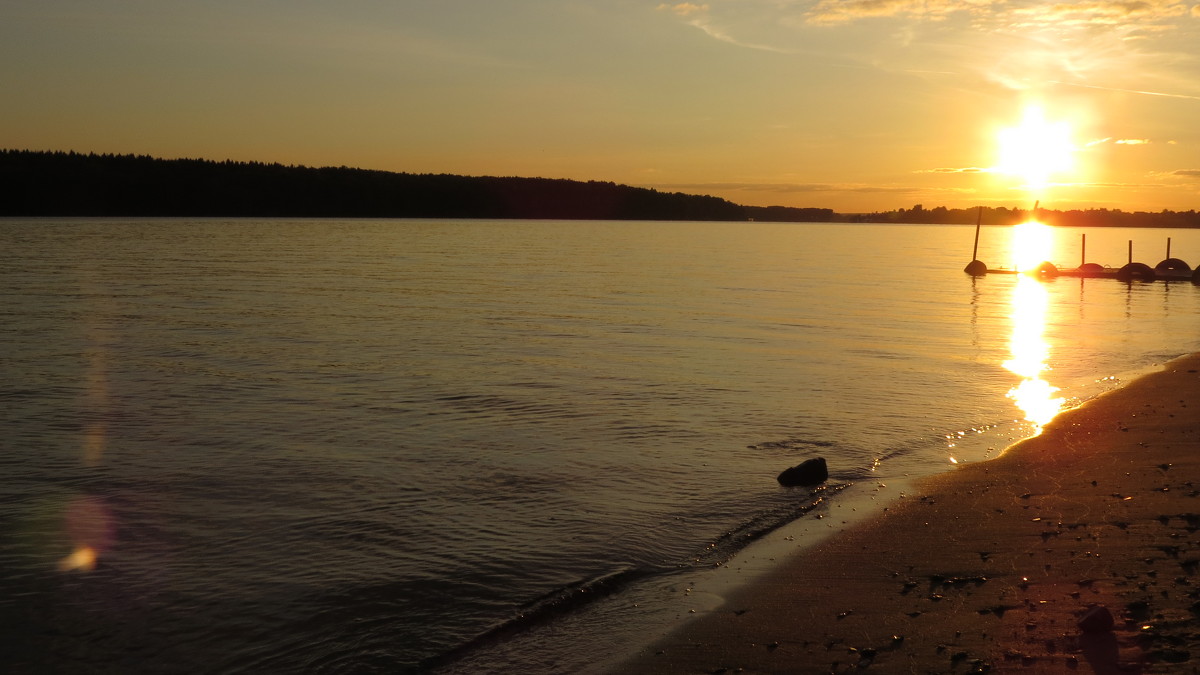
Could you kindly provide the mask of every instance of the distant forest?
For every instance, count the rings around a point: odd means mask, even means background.
[[[186,159],[163,160],[146,156],[0,150],[0,216],[189,216],[556,219],[776,221],[830,221],[835,215],[831,209],[741,206],[717,197],[662,192],[607,182],[512,177],[472,177],[443,174],[407,174],[339,167],[314,168],[261,163]]]
[[[930,224],[974,224],[981,214],[979,208],[959,209],[915,207],[875,213],[838,213],[826,208],[765,207],[738,205],[722,198],[634,187],[609,182],[517,177],[474,177],[446,174],[411,174],[338,167],[317,168],[260,163],[190,159],[160,159],[147,156],[0,149],[0,216],[288,217],[567,219],[913,223]],[[1200,215],[1195,211],[1128,212],[1112,209],[1057,211],[1040,208],[1036,217],[1051,225],[1090,227],[1200,227]],[[1029,209],[982,207],[983,224],[1014,224],[1034,215]]]
[[[985,224],[996,224],[1005,225],[1016,224],[1032,217],[1048,225],[1071,227],[1132,227],[1195,228],[1200,227],[1200,214],[1193,210],[1179,212],[1166,210],[1155,212],[1128,212],[1117,209],[1097,209],[1060,211],[1049,209],[1030,209],[995,207],[979,207],[964,209],[949,209],[941,206],[927,210],[920,203],[910,209],[864,214],[839,214],[838,220],[851,222],[940,224],[975,224],[978,220]]]

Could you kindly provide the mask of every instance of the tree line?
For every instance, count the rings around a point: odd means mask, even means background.
[[[1068,227],[1130,227],[1195,228],[1200,227],[1200,214],[1193,209],[1188,211],[1128,212],[1118,209],[1057,210],[1049,209],[1030,209],[998,207],[975,207],[963,209],[951,209],[941,206],[926,210],[920,203],[909,209],[901,208],[893,211],[843,215],[842,219],[851,222],[880,223],[967,224],[1013,225],[1033,218],[1048,225]]]
[[[1015,224],[1033,217],[1052,226],[1200,228],[1200,215],[1195,211],[1126,212],[1118,209],[1058,210],[996,207],[949,208],[940,206],[928,210],[920,204],[891,211],[864,213],[835,213],[832,209],[740,205],[718,197],[668,192],[598,181],[513,177],[477,177],[447,174],[410,174],[342,167],[309,167],[269,163],[156,158],[149,156],[0,149],[0,216],[298,217],[453,218],[832,222],[941,224]]]
[[[316,168],[252,162],[216,161],[200,159],[162,159],[146,156],[0,149],[0,216],[314,217],[580,219],[641,220],[744,220],[827,221],[834,216],[832,209],[742,206],[717,197],[665,192],[598,181],[510,177],[474,177],[446,174],[409,174],[341,167]]]

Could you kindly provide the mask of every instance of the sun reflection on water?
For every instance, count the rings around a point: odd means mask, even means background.
[[[1012,358],[1002,363],[1005,368],[1022,378],[1021,382],[1006,393],[1025,414],[1025,419],[1035,425],[1038,431],[1060,412],[1065,402],[1064,398],[1054,396],[1059,390],[1051,385],[1042,377],[1049,354],[1049,345],[1044,336],[1049,299],[1049,294],[1043,283],[1028,275],[1018,275],[1011,302],[1013,326],[1010,347]]]

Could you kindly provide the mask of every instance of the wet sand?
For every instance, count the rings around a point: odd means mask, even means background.
[[[732,593],[724,605],[692,621],[617,669],[621,673],[813,673],[840,672],[919,673],[1117,673],[1200,672],[1200,376],[1200,354],[1170,362],[1166,368],[1060,415],[1040,435],[1017,444],[995,460],[969,465],[925,481],[881,516],[781,563],[759,580]]]

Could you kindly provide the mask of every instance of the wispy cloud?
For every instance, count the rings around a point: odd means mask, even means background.
[[[1012,27],[1083,26],[1093,29],[1102,26],[1116,26],[1134,24],[1145,25],[1165,19],[1172,19],[1188,15],[1200,16],[1200,6],[1191,7],[1189,3],[1176,0],[1104,0],[1073,2],[1043,2],[1023,0],[821,0],[805,16],[812,24],[836,24],[875,18],[898,17],[940,21],[954,14],[968,14],[980,21],[994,25],[1005,24]]]
[[[1200,96],[1182,94],[1156,91],[1128,89],[1087,84],[1075,82],[1065,82],[1050,80],[1050,84],[1062,85],[1066,86],[1134,94],[1150,96],[1174,98],[1190,100],[1200,100]]]
[[[871,193],[894,194],[917,194],[935,192],[955,193],[972,191],[968,189],[951,187],[933,188],[926,186],[873,185],[858,183],[766,183],[744,182],[704,182],[702,183],[676,183],[647,185],[656,189],[698,191],[708,192],[743,191],[789,194],[824,193],[836,192],[866,194]]]
[[[969,32],[972,51],[965,55],[988,59],[993,67],[1002,67],[1009,62],[1017,62],[1027,74],[1029,60],[1057,59],[1056,67],[1042,74],[1074,83],[1090,72],[1111,72],[1127,54],[1163,47],[1143,38],[1194,25],[1192,16],[1200,17],[1200,6],[1178,0],[1088,0],[1052,2],[1037,0],[816,0],[708,0],[703,3],[692,2],[662,3],[657,9],[671,13],[714,38],[740,46],[786,52],[789,38],[779,31],[792,29],[793,42],[804,29],[827,31],[862,22],[885,31],[886,38],[907,47],[954,48],[962,54],[966,46],[962,38],[949,38],[944,26]],[[1009,40],[990,53],[978,34],[1004,35]],[[1148,90],[1135,93],[1171,96],[1170,92]]]
[[[872,18],[891,17],[912,17],[929,20],[940,21],[955,13],[984,10],[998,4],[1006,4],[1000,0],[822,0],[806,14],[807,21],[814,24],[837,24]]]
[[[687,24],[700,30],[714,39],[741,47],[758,50],[780,53],[791,53],[789,50],[761,43],[749,41],[735,37],[727,29],[720,26],[712,17],[709,4],[698,4],[690,2],[664,3],[657,6],[658,11],[666,11],[684,19]]]
[[[1181,169],[1171,172],[1171,175],[1180,177],[1200,179],[1200,169]]]
[[[1161,20],[1186,16],[1190,10],[1189,3],[1172,0],[1133,0],[1129,1],[1107,1],[1043,3],[1037,2],[1017,7],[1021,3],[1008,2],[1002,3],[1010,6],[1012,17],[1022,19],[1033,25],[1043,25],[1047,22],[1053,22],[1059,25],[1078,26],[1093,28],[1100,26],[1149,25]]]
[[[941,168],[925,169],[915,171],[915,173],[955,174],[971,174],[986,173],[990,171],[989,169],[977,167],[968,167],[956,168],[945,167]]]
[[[1111,137],[1101,139],[1097,139],[1086,143],[1085,147],[1090,148],[1098,145],[1102,145],[1110,142],[1116,145],[1126,145],[1133,146],[1149,144],[1153,142],[1151,139],[1140,139],[1136,138],[1122,139],[1114,139]],[[1171,141],[1167,143],[1173,144]]]
[[[845,190],[848,186],[825,183],[764,183],[742,182],[700,182],[698,183],[682,183],[660,184],[650,186],[658,189],[681,190],[726,191],[730,190],[781,193],[807,193]]]
[[[674,3],[676,4],[666,3],[660,4],[656,9],[669,11],[681,17],[686,17],[694,14],[705,13],[709,10],[708,4],[697,4],[689,2]]]

